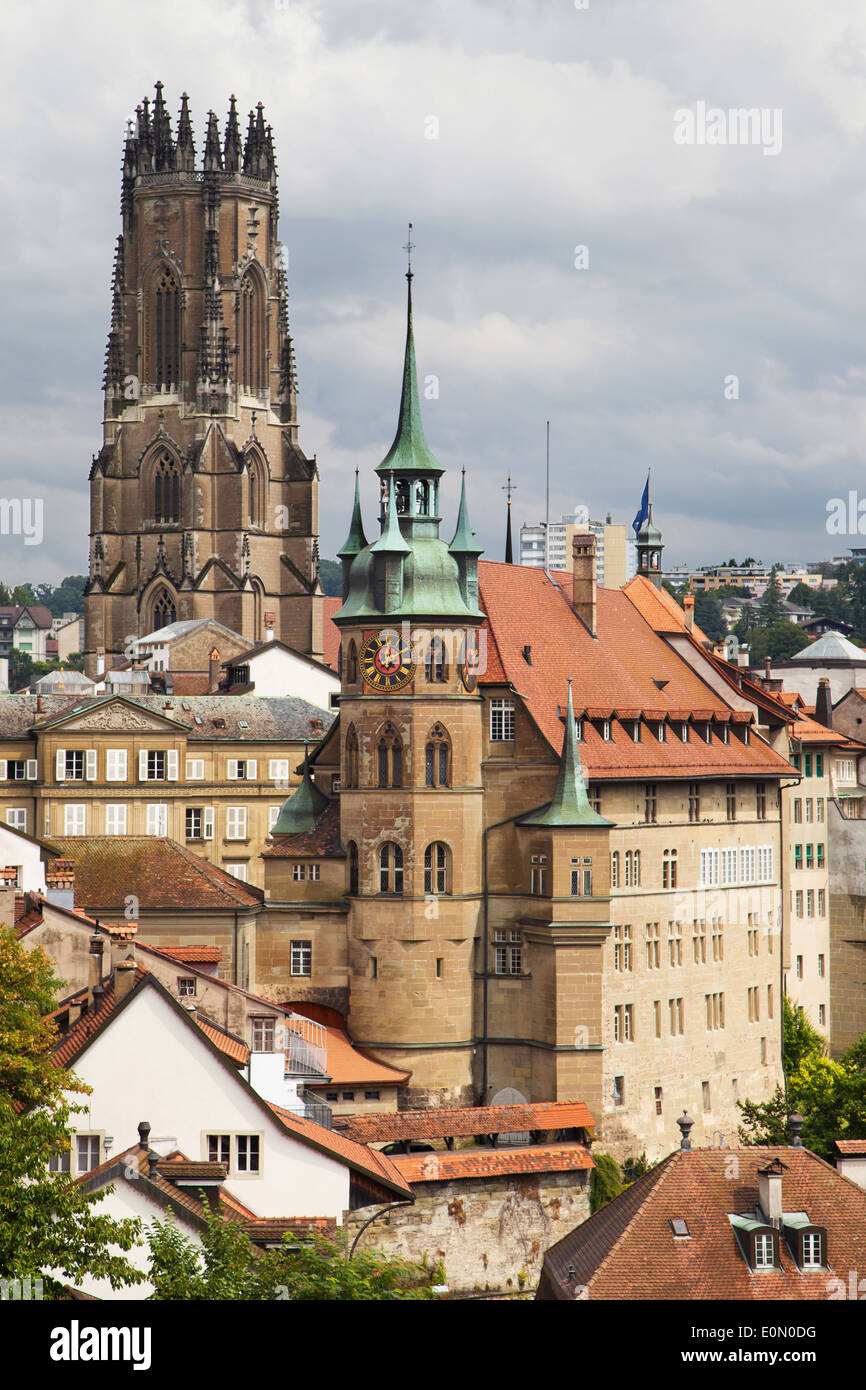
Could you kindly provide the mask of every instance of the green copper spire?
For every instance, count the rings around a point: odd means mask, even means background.
[[[572,682],[569,678],[568,700],[563,745],[557,782],[552,802],[540,812],[519,818],[520,825],[572,827],[570,826],[610,826],[610,822],[592,809],[588,799],[580,761],[576,732],[572,694]]]
[[[356,467],[355,474],[355,486],[353,512],[348,536],[341,549],[337,553],[340,558],[354,556],[367,545],[362,518],[359,490],[359,471]]]
[[[407,328],[400,410],[396,435],[389,451],[376,470],[379,474],[394,471],[408,474],[419,472],[439,476],[443,471],[429,448],[424,433],[419,402],[414,344],[411,283],[413,276],[411,269],[407,273],[408,288],[407,311]]]
[[[410,547],[403,535],[398,520],[394,480],[392,476],[388,483],[388,501],[385,519],[381,535],[370,547],[371,552],[380,553],[391,553],[409,555]]]
[[[449,548],[450,554],[481,555],[484,549],[475,543],[475,532],[470,526],[466,496],[465,467],[462,474],[461,495],[459,507],[456,531]]]
[[[301,783],[284,803],[277,819],[270,833],[274,836],[291,835],[306,832],[313,828],[323,812],[330,803],[329,798],[315,786],[310,777],[309,768],[309,760],[305,749],[304,771]]]

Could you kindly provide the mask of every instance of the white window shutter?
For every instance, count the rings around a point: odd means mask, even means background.
[[[139,755],[139,780],[147,780],[147,750],[140,750]]]
[[[60,781],[65,780],[65,765],[66,749],[58,749],[56,755],[56,780]]]
[[[26,762],[26,776],[27,780],[36,780],[38,776],[38,763],[36,759],[28,759]]]
[[[178,780],[178,754],[177,750],[169,749],[167,755],[167,770],[168,780]]]
[[[213,840],[214,836],[214,807],[205,807],[203,816],[204,836],[204,840]]]
[[[86,780],[92,781],[96,780],[97,774],[97,749],[87,749],[85,755],[86,773],[85,771]]]
[[[229,759],[227,762],[227,780],[237,780],[238,776],[238,760],[234,759]]]
[[[255,780],[257,777],[257,760],[248,760],[246,764],[246,774],[247,780]]]
[[[0,780],[6,780],[7,776],[7,760],[0,760]],[[28,769],[30,764],[28,762]]]
[[[239,838],[245,838],[247,833],[246,825],[247,817],[247,811],[246,807],[240,807],[238,810],[238,832]]]

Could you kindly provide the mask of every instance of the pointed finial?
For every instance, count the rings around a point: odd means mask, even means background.
[[[406,277],[410,284],[413,277],[411,262],[411,254],[415,247],[415,243],[412,242],[411,236],[413,228],[412,222],[408,222],[408,232],[407,241],[402,248],[407,252],[407,268]]]

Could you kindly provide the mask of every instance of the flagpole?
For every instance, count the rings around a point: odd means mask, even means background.
[[[550,424],[549,419],[546,423],[546,509],[545,532],[545,560],[544,569],[549,578],[550,562],[549,533],[550,521]]]

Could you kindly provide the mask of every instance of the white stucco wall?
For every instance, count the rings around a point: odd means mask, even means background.
[[[152,988],[143,988],[75,1063],[73,1070],[93,1088],[88,1113],[76,1117],[77,1130],[112,1134],[115,1153],[135,1142],[139,1121],[150,1122],[152,1136],[175,1136],[177,1145],[190,1160],[207,1159],[206,1134],[260,1134],[260,1173],[245,1175],[230,1171],[226,1186],[257,1215],[270,1217],[321,1216],[340,1220],[349,1203],[349,1169],[341,1162],[296,1139],[269,1113],[244,1081],[224,1067],[188,1023]]]
[[[305,700],[325,710],[330,709],[330,694],[339,692],[340,682],[335,672],[314,666],[275,645],[267,644],[249,658],[250,680],[255,684],[255,696],[291,696]]]
[[[20,866],[18,890],[22,892],[35,891],[45,894],[46,890],[44,866],[41,859],[39,846],[13,833],[4,825],[0,824],[0,864],[5,867],[15,865]]]
[[[149,1252],[146,1240],[146,1229],[153,1220],[173,1219],[184,1237],[191,1244],[199,1248],[203,1243],[198,1228],[147,1195],[145,1189],[133,1181],[115,1181],[112,1191],[104,1190],[101,1198],[93,1209],[96,1214],[110,1216],[116,1220],[139,1218],[142,1224],[142,1239],[128,1252],[114,1246],[110,1247],[113,1254],[121,1256],[137,1269],[146,1273],[149,1266]],[[147,1299],[154,1290],[150,1282],[113,1289],[108,1280],[86,1276],[75,1281],[75,1287],[100,1299],[118,1301]]]

